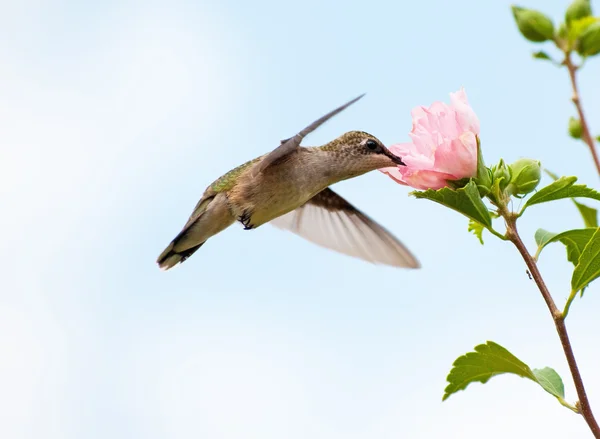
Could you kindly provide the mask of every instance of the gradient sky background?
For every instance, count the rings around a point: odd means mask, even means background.
[[[310,0],[294,3],[268,0],[208,2],[4,0],[0,10],[0,234],[0,436],[4,438],[223,438],[334,438],[355,439],[422,438],[587,437],[584,421],[564,408],[532,382],[506,375],[440,402],[453,359],[488,339],[502,344],[533,367],[553,366],[564,378],[569,402],[577,399],[551,318],[514,248],[487,235],[485,247],[467,232],[466,218],[432,203],[408,197],[409,190],[377,172],[335,186],[340,194],[397,234],[422,261],[422,270],[410,271],[370,265],[323,249],[267,225],[249,233],[236,226],[211,240],[185,264],[165,274],[157,269],[154,259],[181,227],[207,184],[232,167],[267,151],[317,117],[364,91],[368,96],[310,136],[304,144],[321,144],[352,128],[371,132],[387,143],[408,140],[413,106],[449,99],[448,94],[464,86],[481,122],[481,138],[487,163],[531,156],[559,174],[578,174],[583,182],[599,186],[586,148],[565,135],[568,117],[573,114],[567,72],[529,57],[538,48],[518,35],[507,1],[345,2]],[[574,304],[568,321],[577,357],[594,407],[600,417],[598,283]],[[555,232],[583,226],[571,203],[534,207],[521,223],[522,234],[533,250],[533,233],[539,226]],[[541,267],[560,307],[569,293],[570,267],[558,243],[542,254]],[[600,60],[593,59],[580,74],[583,102],[595,134],[600,131]],[[528,0],[527,5],[561,18],[567,1]]]

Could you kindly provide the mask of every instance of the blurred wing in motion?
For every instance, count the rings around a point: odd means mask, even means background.
[[[340,196],[330,189],[326,188],[302,206],[271,221],[274,226],[290,231],[320,246],[374,263],[389,265],[397,267],[419,268],[420,264],[407,248],[387,230],[357,209]]]
[[[352,104],[362,98],[365,94],[362,94],[343,105],[328,113],[305,128],[294,136],[286,140],[282,140],[280,146],[264,157],[255,167],[252,172],[253,177],[257,175],[277,160],[297,149],[304,138],[328,120],[342,111]]]

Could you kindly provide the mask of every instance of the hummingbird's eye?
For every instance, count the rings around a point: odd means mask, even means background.
[[[370,139],[366,142],[365,146],[370,150],[375,152],[381,149],[378,143],[375,141],[371,139]]]

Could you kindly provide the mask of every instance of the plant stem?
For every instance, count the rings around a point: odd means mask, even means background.
[[[573,94],[571,99],[576,107],[581,125],[582,129],[582,139],[587,145],[592,155],[598,174],[600,175],[600,160],[597,153],[595,144],[584,114],[578,89],[576,74],[578,68],[572,61],[570,53],[568,51],[565,56],[564,64],[568,70]]]
[[[582,378],[577,365],[567,331],[563,314],[557,307],[543,279],[535,261],[526,248],[517,231],[516,224],[516,215],[505,210],[502,216],[505,218],[507,226],[507,237],[516,247],[523,258],[545,301],[554,321],[571,373],[579,399],[578,407],[581,414],[584,418],[593,434],[596,439],[600,439],[600,428],[594,417],[585,389]]]

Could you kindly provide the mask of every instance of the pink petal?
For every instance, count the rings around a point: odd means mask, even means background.
[[[401,184],[406,185],[408,184],[403,181],[403,177],[401,172],[400,172],[398,167],[389,167],[391,168],[387,168],[379,169],[379,171],[387,175],[398,183]]]
[[[477,175],[477,144],[476,137],[479,133],[479,120],[469,104],[466,93],[462,87],[459,91],[450,94],[451,105],[436,101],[429,107],[417,107],[412,110],[412,128],[410,134],[413,143],[399,143],[388,147],[392,152],[401,157],[406,165],[379,170],[401,184],[406,184],[419,190],[430,189],[438,189],[447,186],[447,180],[456,180]]]
[[[477,147],[475,135],[472,133],[465,133],[460,137],[442,145],[436,150],[435,159],[435,163],[434,170],[452,175],[456,179],[460,179],[475,176],[477,171]]]
[[[450,93],[451,101],[451,105],[455,108],[456,114],[456,119],[458,124],[461,128],[461,131],[470,131],[478,135],[480,132],[480,123],[478,118],[475,113],[469,105],[466,93],[462,87],[460,90],[454,93]]]
[[[404,176],[403,181],[410,186],[416,189],[423,190],[432,189],[436,190],[447,186],[447,180],[451,180],[455,178],[451,175],[437,172],[435,171],[421,170]]]

